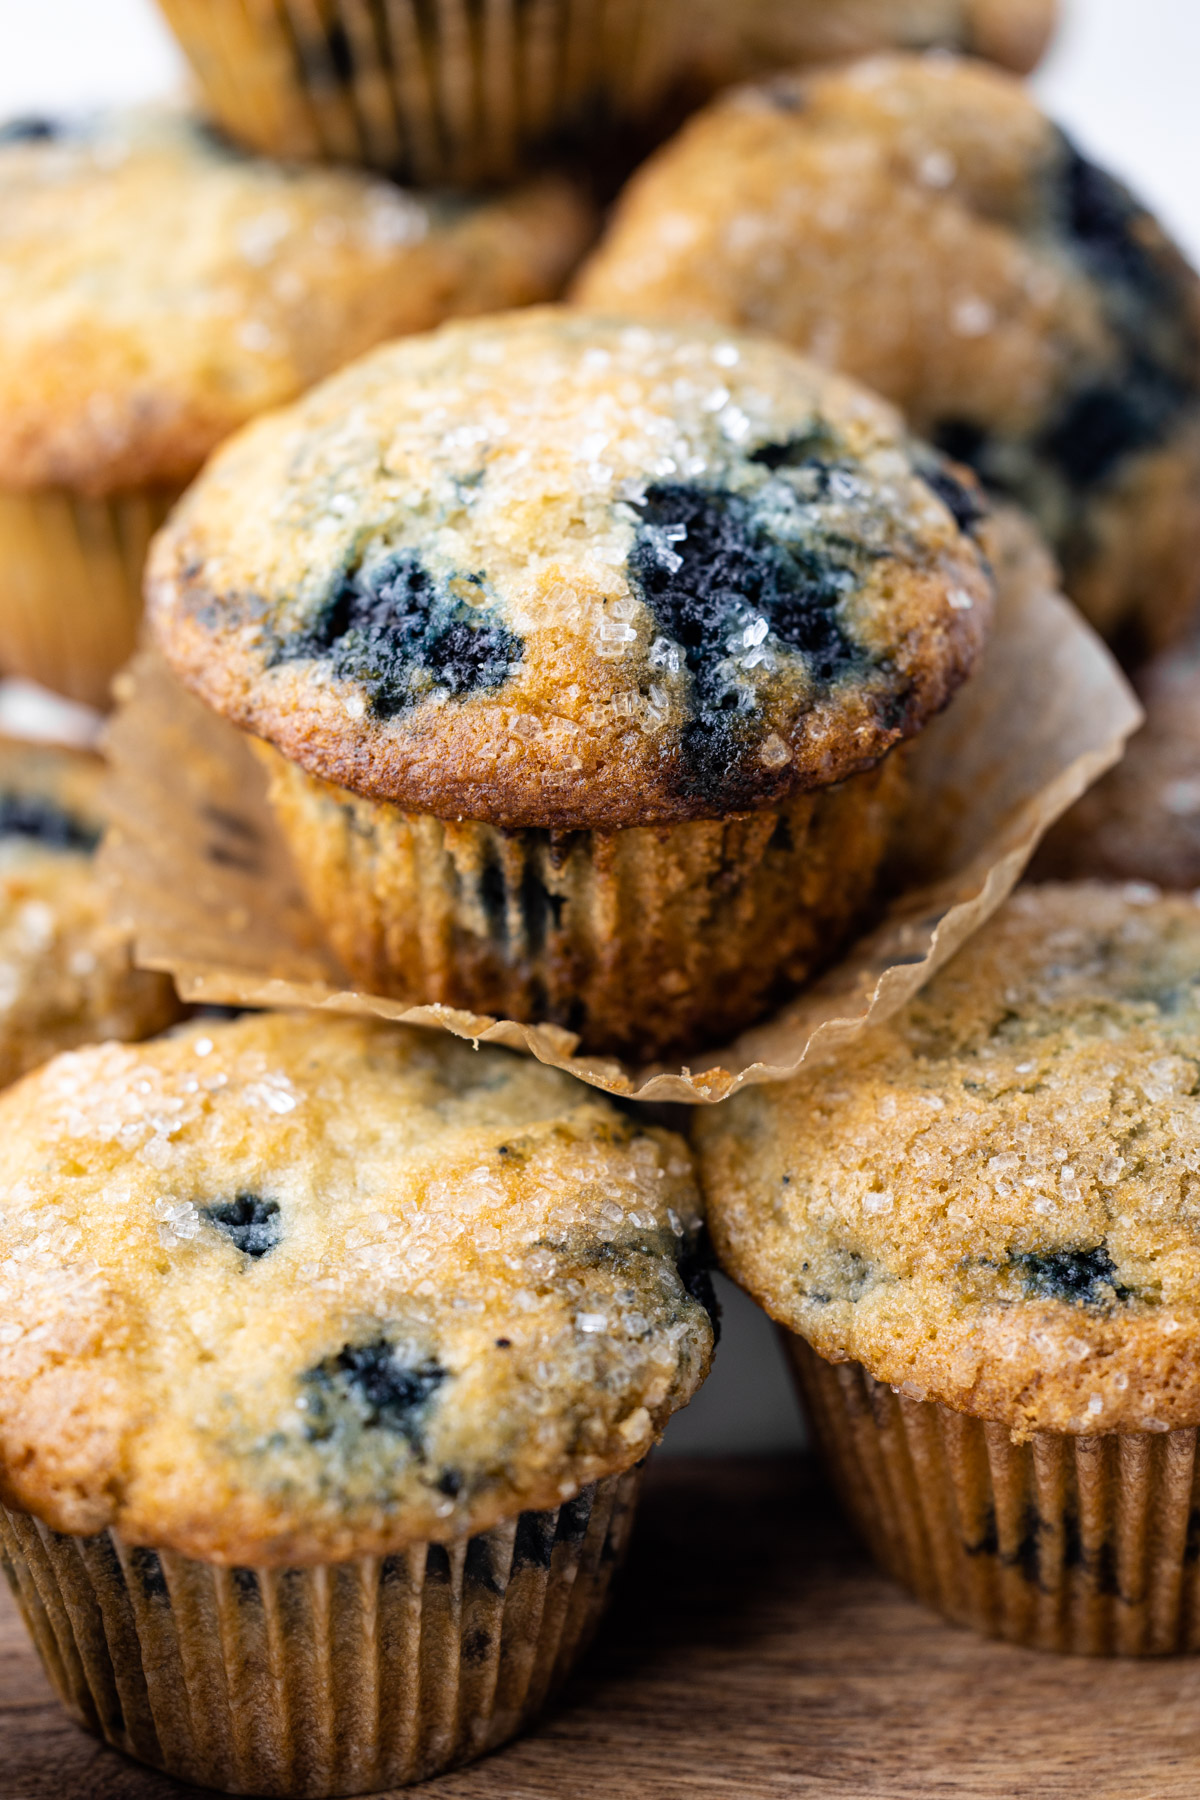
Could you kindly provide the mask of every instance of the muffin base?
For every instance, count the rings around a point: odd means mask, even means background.
[[[102,708],[111,705],[111,679],[133,652],[142,610],[142,575],[149,543],[176,497],[176,491],[144,490],[95,499],[50,489],[21,493],[0,491],[0,667],[6,674],[25,677],[77,701]]]
[[[446,822],[357,796],[309,775],[269,746],[255,744],[270,773],[270,797],[310,904],[347,973],[366,991],[565,1027],[589,1050],[645,1058],[719,1043],[752,1023],[834,958],[871,899],[891,828],[906,793],[904,755],[894,753],[875,769],[768,810],[731,819],[601,833],[507,830],[476,822]]]
[[[683,13],[679,0],[587,0],[493,0],[486,6],[467,7],[453,0],[260,0],[160,0],[214,114],[231,136],[265,154],[365,163],[405,180],[467,182],[508,178],[518,171],[531,147],[589,125],[649,114],[676,71]]]
[[[855,1363],[827,1364],[798,1336],[784,1331],[783,1338],[822,1453],[837,1491],[872,1554],[889,1575],[957,1624],[1024,1646],[1075,1654],[1137,1656],[1200,1650],[1200,1569],[1195,1556],[1200,1489],[1196,1430],[1081,1436],[1046,1432],[1014,1445],[1007,1427],[895,1392]]]
[[[74,1719],[118,1749],[169,1774],[232,1793],[318,1797],[372,1792],[419,1781],[492,1750],[524,1728],[562,1682],[586,1646],[604,1608],[611,1576],[625,1549],[641,1476],[641,1465],[584,1490],[556,1511],[527,1513],[484,1534],[443,1545],[421,1543],[397,1554],[311,1568],[228,1568],[128,1545],[111,1531],[88,1537],[62,1536],[23,1513],[0,1510],[0,1560],[53,1686]]]

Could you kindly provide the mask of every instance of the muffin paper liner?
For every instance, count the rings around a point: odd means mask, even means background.
[[[486,1533],[445,1544],[422,1543],[388,1556],[313,1567],[231,1568],[127,1544],[111,1531],[92,1536],[61,1536],[26,1514],[0,1509],[0,1560],[50,1680],[73,1718],[119,1750],[182,1779],[234,1793],[315,1797],[367,1793],[419,1781],[490,1751],[522,1730],[560,1686],[594,1633],[628,1537],[641,1477],[641,1465],[583,1490],[556,1511],[528,1512]]]
[[[858,1363],[825,1363],[798,1335],[781,1333],[832,1481],[868,1547],[885,1572],[956,1623],[1028,1647],[1079,1654],[1137,1656],[1200,1650],[1200,1566],[1195,1552],[1200,1509],[1200,1467],[1196,1429],[1086,1436],[1046,1432],[1014,1445],[1007,1427],[908,1396],[874,1379]]]
[[[871,903],[895,818],[905,799],[905,758],[901,754],[852,779],[742,818],[602,833],[555,834],[545,830],[506,831],[476,821],[446,822],[360,797],[312,777],[268,745],[253,743],[269,774],[269,799],[292,854],[297,876],[339,962],[362,989],[523,1019],[548,1019],[578,1032],[584,1048],[654,1057],[701,1034],[725,1037],[761,1015],[785,980],[792,989],[827,966]]]
[[[111,679],[128,659],[135,645],[142,608],[142,574],[149,543],[177,495],[150,489],[91,500],[63,490],[0,493],[0,668],[5,674],[25,677],[77,701],[103,708],[111,703]]]
[[[1045,830],[1120,754],[1143,714],[1108,650],[1056,591],[1050,561],[1030,527],[1016,514],[998,519],[993,547],[1002,601],[982,668],[946,711],[917,738],[908,759],[910,796],[896,835],[904,857],[888,875],[890,902],[879,926],[858,940],[839,964],[770,1019],[719,1050],[699,1044],[687,1064],[630,1066],[612,1058],[577,1054],[577,1037],[557,1025],[531,1024],[354,990],[339,972],[300,891],[257,759],[241,733],[183,690],[154,655],[143,656],[117,682],[123,705],[109,728],[111,831],[101,852],[118,913],[134,932],[137,960],[173,975],[185,999],[200,1003],[276,1007],[301,1006],[375,1015],[520,1049],[610,1092],[646,1101],[719,1102],[746,1084],[789,1079],[808,1057],[833,1052],[900,1008],[1007,898]]]
[[[266,154],[360,162],[418,182],[470,182],[514,175],[535,146],[628,119],[645,119],[671,85],[682,60],[684,0],[428,0],[160,0],[213,114],[232,135]]]

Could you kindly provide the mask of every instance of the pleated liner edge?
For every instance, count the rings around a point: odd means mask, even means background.
[[[362,162],[409,180],[466,182],[509,177],[530,161],[531,148],[592,122],[597,111],[614,121],[648,116],[686,59],[685,11],[679,0],[658,0],[651,8],[632,0],[493,0],[486,6],[463,6],[460,0],[265,0],[249,8],[236,0],[162,0],[163,10],[185,49],[217,119],[237,138],[268,154]]]
[[[0,1509],[0,1560],[51,1681],[72,1717],[118,1749],[171,1775],[233,1793],[319,1797],[370,1792],[418,1781],[490,1751],[522,1730],[565,1680],[598,1624],[614,1569],[624,1550],[640,1483],[640,1466],[589,1487],[554,1512],[528,1512],[486,1533],[444,1545],[421,1544],[396,1554],[310,1568],[231,1568],[128,1545],[111,1531],[88,1537],[58,1535],[26,1514]]]
[[[856,1363],[825,1363],[802,1339],[782,1333],[830,1478],[871,1553],[887,1573],[953,1622],[1024,1646],[1078,1654],[1138,1656],[1200,1650],[1200,1472],[1196,1429],[1083,1436],[1046,1432],[1014,1445],[1008,1428],[895,1392]]]

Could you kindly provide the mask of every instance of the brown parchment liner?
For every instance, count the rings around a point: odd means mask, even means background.
[[[980,672],[917,741],[910,763],[910,803],[897,835],[904,857],[892,874],[893,897],[879,926],[860,939],[838,965],[769,1020],[681,1068],[633,1067],[603,1056],[575,1055],[577,1040],[569,1031],[353,991],[339,972],[306,905],[265,795],[264,775],[243,735],[183,689],[153,652],[144,652],[118,681],[120,708],[108,730],[111,830],[100,855],[121,917],[133,932],[138,962],[173,975],[185,1000],[262,1007],[302,1006],[385,1017],[521,1050],[609,1092],[644,1101],[714,1104],[746,1085],[789,1078],[811,1056],[829,1054],[899,1009],[995,911],[1016,884],[1042,834],[1120,755],[1143,716],[1137,700],[1104,645],[1056,589],[1053,564],[1030,525],[1013,512],[995,522],[992,550],[1002,594],[995,629]]]
[[[228,1567],[128,1543],[112,1530],[88,1537],[58,1534],[30,1515],[0,1507],[0,1563],[51,1682],[71,1717],[122,1752],[188,1782],[230,1793],[314,1799],[386,1791],[426,1779],[492,1751],[529,1726],[564,1683],[594,1634],[627,1545],[643,1471],[641,1465],[588,1487],[556,1510],[523,1513],[483,1533],[442,1545],[419,1542],[396,1553],[308,1567]]]
[[[830,1478],[870,1552],[888,1574],[952,1621],[990,1636],[1044,1650],[1101,1656],[1161,1655],[1200,1652],[1200,1568],[1192,1551],[1200,1472],[1197,1428],[1088,1435],[1043,1431],[1014,1444],[1007,1423],[989,1421],[892,1389],[855,1362],[826,1363],[800,1336],[780,1330]]]

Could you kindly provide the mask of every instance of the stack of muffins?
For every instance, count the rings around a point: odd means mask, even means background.
[[[191,1017],[135,956],[91,859],[104,819],[98,762],[64,752],[0,746],[0,1160],[0,1557],[53,1682],[80,1722],[158,1769],[233,1792],[329,1796],[411,1783],[498,1746],[529,1722],[565,1677],[599,1618],[650,1447],[707,1374],[716,1336],[704,1210],[719,1263],[781,1324],[838,1491],[883,1565],[955,1620],[1029,1644],[1113,1654],[1199,1648],[1193,1546],[1200,1313],[1200,935],[1194,624],[1200,593],[1200,283],[1149,213],[1043,118],[1014,74],[1035,62],[1053,21],[1045,3],[757,0],[753,6],[376,4],[167,0],[206,110],[12,124],[0,143],[0,667],[100,705],[142,627],[175,678],[252,742],[310,909],[348,980],[364,991],[556,1026],[599,1055],[677,1059],[756,1024],[831,965],[885,901],[911,746],[980,667],[995,607],[993,498],[1025,507],[1061,559],[1067,591],[1134,669],[1152,718],[1128,761],[1045,842],[1040,871],[904,1010],[833,1059],[699,1115],[693,1140],[514,1053],[324,1012]],[[635,176],[586,264],[616,173],[722,85]]]

